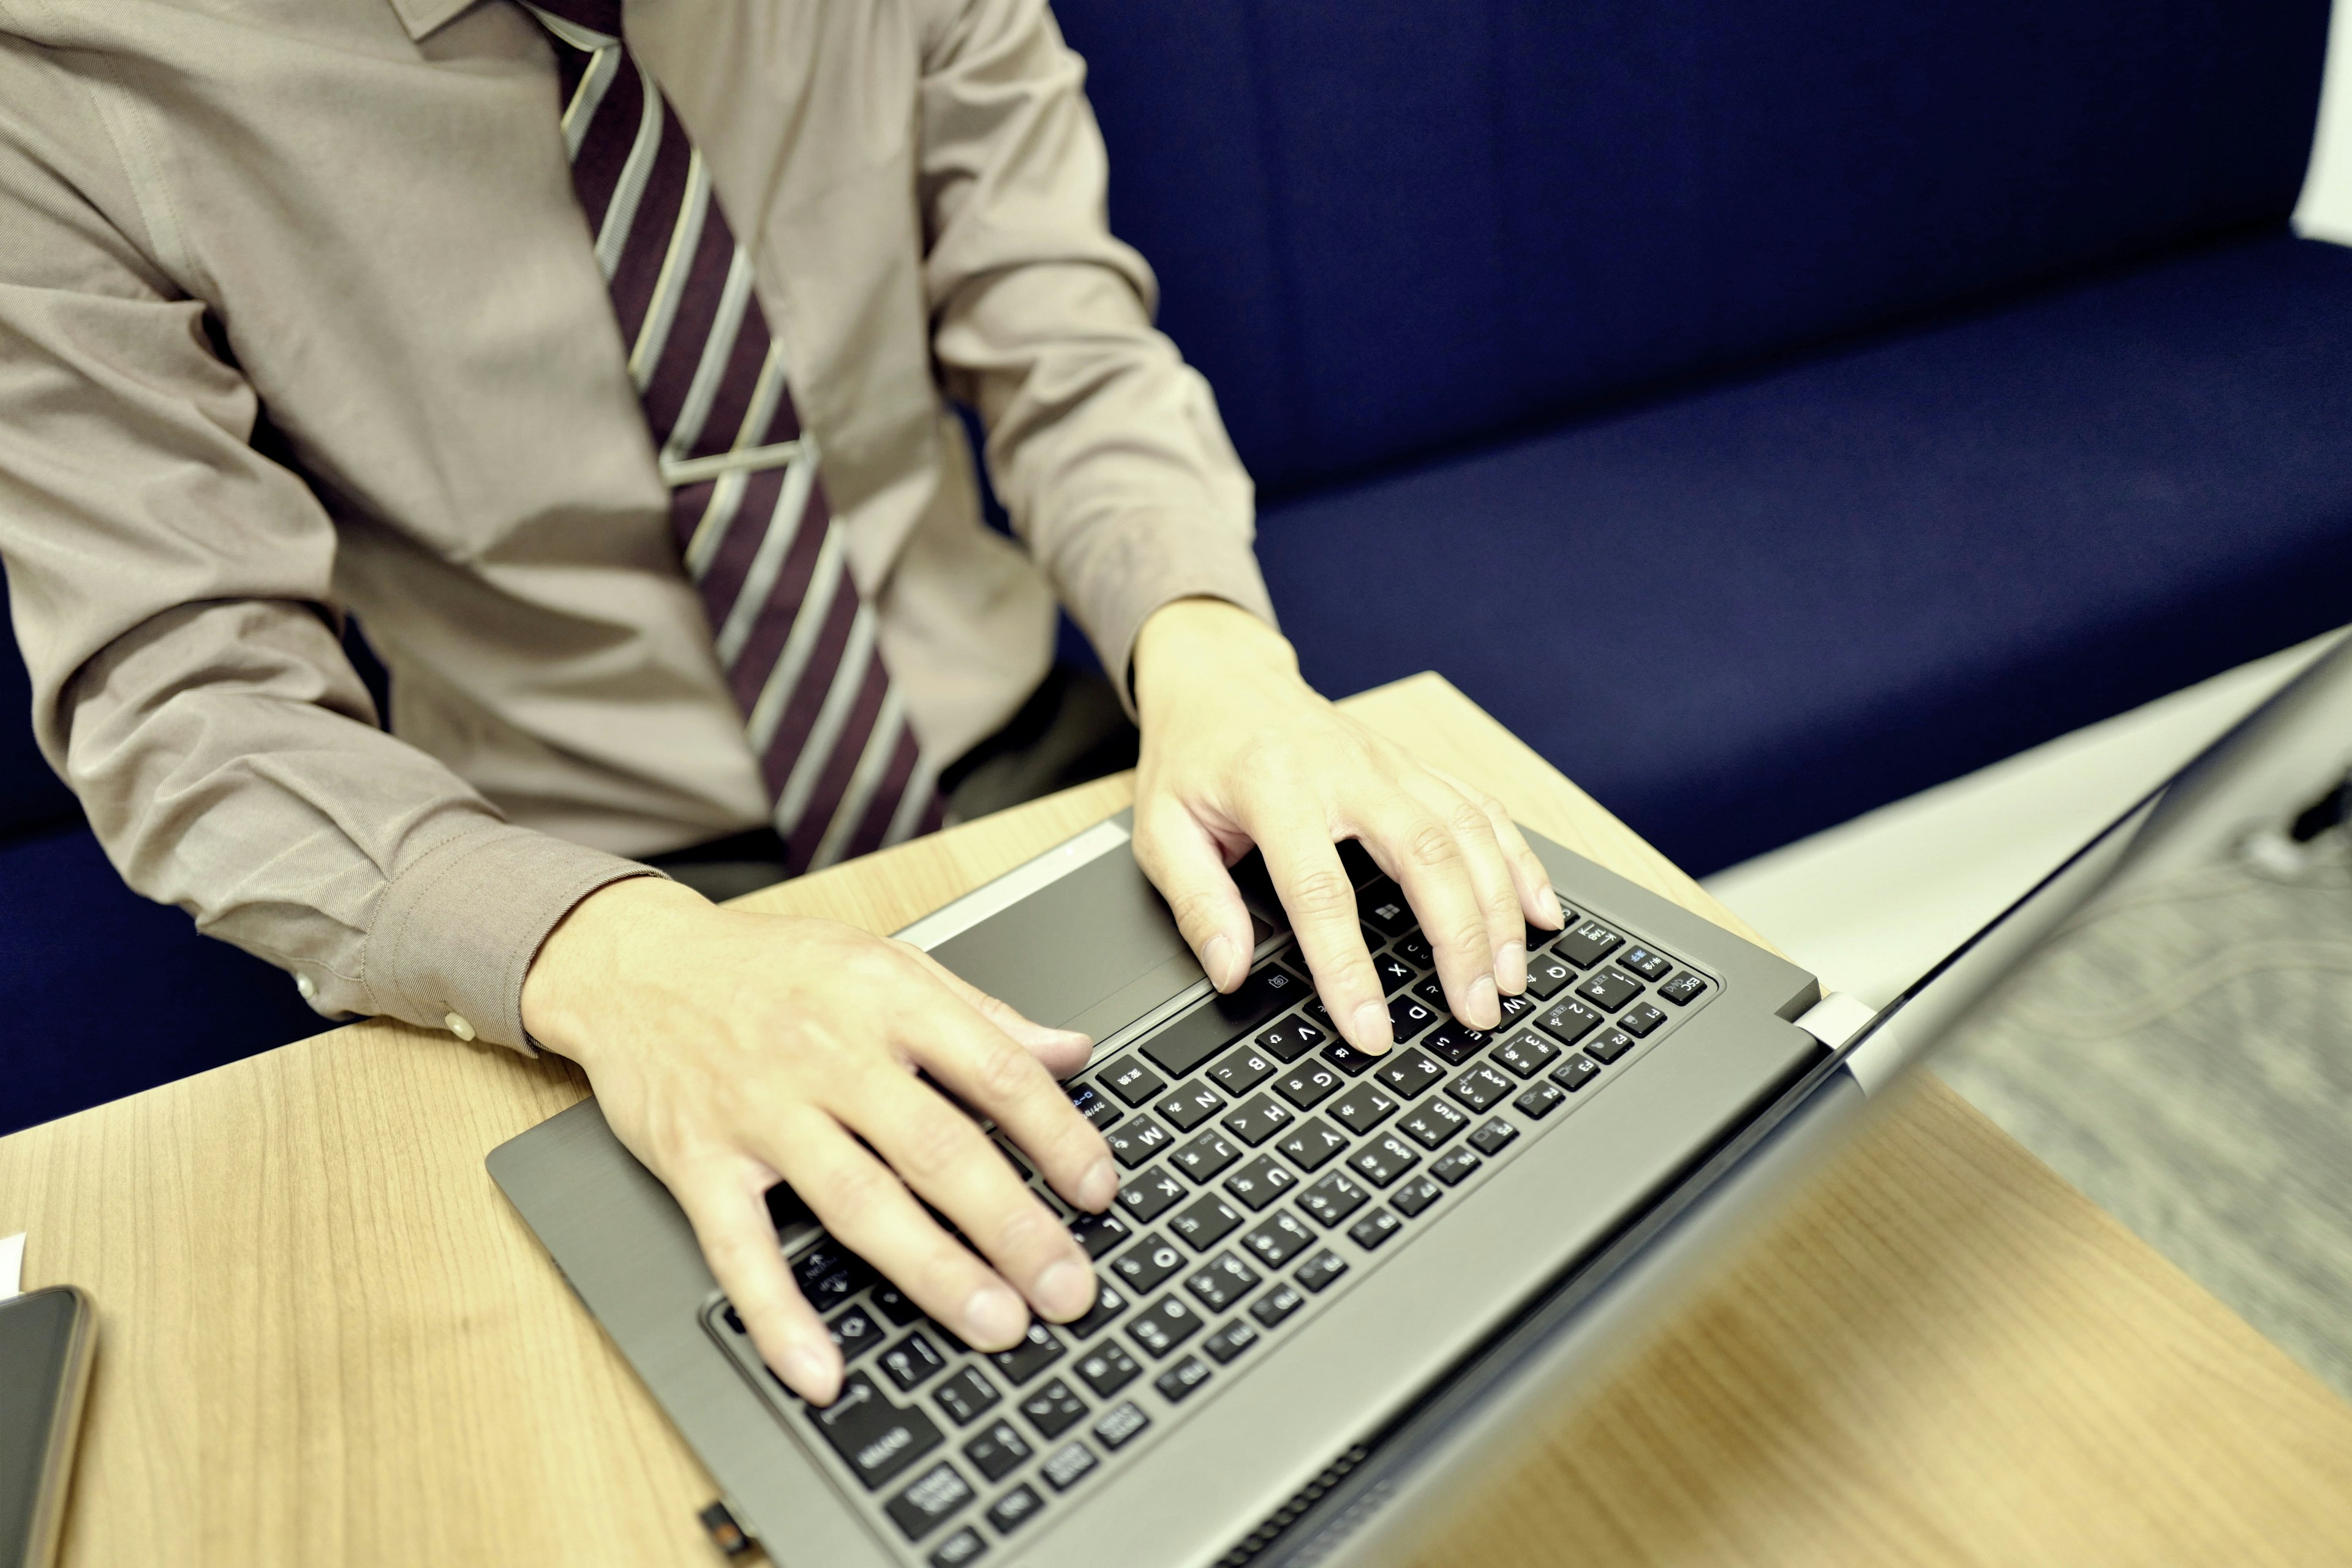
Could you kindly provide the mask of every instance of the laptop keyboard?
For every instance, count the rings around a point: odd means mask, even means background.
[[[1389,1000],[1396,1047],[1371,1058],[1341,1044],[1294,947],[1262,963],[1233,996],[1213,998],[1068,1081],[1071,1101],[1103,1134],[1123,1171],[1120,1195],[1107,1215],[1087,1215],[1060,1202],[1007,1142],[998,1146],[1097,1262],[1101,1290],[1094,1309],[1069,1325],[1033,1321],[1024,1342],[1005,1352],[975,1353],[828,1236],[793,1256],[797,1282],[827,1320],[848,1368],[840,1397],[823,1410],[806,1405],[767,1373],[731,1305],[714,1300],[706,1320],[721,1343],[911,1561],[946,1568],[977,1560],[1116,1465],[1130,1462],[1211,1388],[1244,1372],[1266,1341],[1296,1332],[1528,1142],[1561,1123],[1598,1084],[1674,1028],[1718,988],[1712,978],[1606,920],[1570,910],[1562,933],[1529,930],[1529,985],[1492,1032],[1467,1028],[1447,1014],[1430,949],[1396,884],[1376,874],[1359,889],[1359,912]]]

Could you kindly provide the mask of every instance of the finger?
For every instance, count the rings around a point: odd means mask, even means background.
[[[1509,868],[1526,921],[1542,930],[1558,931],[1564,927],[1563,909],[1547,868],[1527,842],[1523,833],[1500,801],[1442,770],[1428,770],[1479,805],[1488,816]]]
[[[936,1321],[976,1348],[985,1351],[1010,1348],[1025,1333],[1031,1314],[1021,1295],[925,1212],[898,1176],[829,1117],[808,1111],[777,1137],[791,1143],[773,1155],[797,1194],[833,1237],[877,1268]],[[963,1124],[976,1141],[979,1132],[935,1094],[897,1073],[877,1072],[875,1080],[894,1080]],[[1010,1181],[1009,1167],[992,1152],[989,1158],[999,1176]],[[1045,1214],[1045,1210],[1024,1191],[1026,1201]]]
[[[1213,837],[1190,812],[1173,802],[1149,811],[1137,824],[1132,848],[1138,863],[1168,903],[1182,935],[1219,992],[1231,993],[1246,978],[1254,944],[1250,914]]]
[[[1432,811],[1401,788],[1383,792],[1368,814],[1363,840],[1400,882],[1432,948],[1451,1012],[1465,1024],[1482,1030],[1498,1027],[1501,1016],[1493,952],[1486,918],[1467,871],[1457,827],[1473,816],[1485,821],[1465,800],[1451,817]]]
[[[1384,1052],[1394,1041],[1383,992],[1363,938],[1354,890],[1324,820],[1295,815],[1254,833],[1325,1007],[1348,1043],[1372,1055]]]
[[[1066,1078],[1084,1068],[1091,1053],[1094,1039],[1082,1032],[1046,1026],[1032,1021],[1013,1007],[967,982],[922,950],[909,948],[908,952],[953,994],[1033,1054],[1054,1078]]]
[[[829,1405],[838,1393],[843,1374],[843,1358],[822,1321],[801,1291],[787,1268],[763,1195],[774,1174],[762,1163],[743,1159],[724,1163],[735,1168],[673,1174],[667,1184],[686,1215],[714,1278],[744,1324],[764,1361],[793,1392],[814,1405]]]
[[[844,1120],[884,1158],[911,1190],[949,1219],[1043,1317],[1062,1322],[1081,1315],[1093,1304],[1096,1282],[1087,1257],[1060,1220],[1024,1182],[971,1121],[930,1089],[898,1073],[876,1073]],[[999,1033],[996,1059],[1035,1079],[1097,1148],[1101,1137],[1083,1122],[1036,1062]],[[961,1068],[942,1058],[952,1054],[935,1049],[925,1056],[926,1067],[956,1091]],[[1046,1163],[1045,1151],[1035,1151],[1041,1167]],[[982,1072],[1003,1070],[991,1063]]]
[[[1446,820],[1454,832],[1472,892],[1484,915],[1495,983],[1502,994],[1517,995],[1525,991],[1527,980],[1526,924],[1518,894],[1491,818],[1477,800],[1433,773],[1423,772],[1407,776],[1406,790]]]

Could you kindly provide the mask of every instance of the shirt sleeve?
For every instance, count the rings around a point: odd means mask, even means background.
[[[1207,383],[1150,324],[1156,284],[1142,258],[1110,236],[1106,216],[1107,154],[1083,89],[1084,64],[1064,43],[1044,0],[944,0],[928,41],[921,103],[925,276],[936,355],[949,395],[978,409],[986,426],[988,471],[1019,532],[1128,698],[1127,669],[1136,633],[1153,609],[1181,596],[1225,598],[1273,623],[1274,613],[1255,558],[1252,486],[1226,435]]]
[[[520,1018],[521,978],[549,931],[588,891],[646,868],[512,826],[453,772],[380,730],[371,699],[341,650],[331,584],[337,545],[332,521],[299,476],[255,449],[259,404],[228,354],[233,335],[154,258],[153,234],[87,99],[19,56],[0,55],[0,543],[15,628],[33,679],[35,731],[45,755],[78,794],[110,858],[134,889],[190,910],[200,928],[289,970],[321,1015],[380,1014],[528,1049]]]

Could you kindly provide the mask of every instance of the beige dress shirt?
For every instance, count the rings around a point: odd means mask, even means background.
[[[665,491],[564,157],[550,42],[512,0],[0,0],[0,543],[41,740],[131,885],[291,972],[322,1014],[384,1014],[520,1046],[520,985],[546,932],[578,900],[653,854],[763,823],[769,804],[669,531]],[[1047,668],[1057,595],[1118,674],[1144,617],[1176,596],[1214,595],[1271,616],[1252,554],[1252,494],[1203,382],[1150,325],[1151,274],[1105,226],[1105,156],[1073,56],[1040,0],[628,0],[628,37],[696,139],[755,276],[890,669],[929,754],[946,762],[1005,721]],[[977,406],[1019,545],[980,524],[968,450],[944,398]],[[337,645],[342,609],[356,610],[394,675],[390,734]]]

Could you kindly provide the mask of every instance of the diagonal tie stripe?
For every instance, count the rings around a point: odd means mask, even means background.
[[[879,652],[877,621],[851,578],[845,538],[824,500],[818,444],[803,433],[782,355],[753,290],[750,259],[732,236],[700,156],[654,79],[622,40],[621,0],[524,0],[554,41],[562,100],[561,125],[579,200],[655,444],[666,464],[720,458],[679,469],[670,495],[673,531],[712,629],[714,650],[773,802],[772,820],[795,875],[937,828],[945,815],[935,768],[925,760]]]

